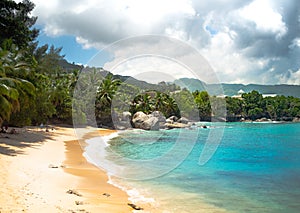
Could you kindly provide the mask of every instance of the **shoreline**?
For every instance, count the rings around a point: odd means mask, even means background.
[[[54,130],[48,132],[37,127],[29,127],[25,128],[16,128],[17,134],[0,134],[0,165],[2,169],[0,171],[0,213],[17,212],[104,212],[132,212],[132,208],[127,205],[129,196],[122,190],[108,183],[108,175],[103,171],[86,161],[82,154],[83,152],[78,142],[73,128],[61,127],[54,127]],[[79,193],[69,193],[70,191]]]
[[[128,189],[121,187],[109,178],[109,174],[89,162],[83,155],[85,143],[78,143],[99,136],[108,136],[116,130],[97,129],[97,131],[88,131],[89,133],[77,138],[73,128],[57,127],[47,132],[36,127],[17,129],[17,134],[0,134],[0,165],[2,168],[0,171],[0,213],[19,212],[44,212],[48,213],[57,212],[75,213],[82,212],[108,212],[117,213],[136,212],[133,207],[128,205],[130,203],[137,207],[141,207],[145,210],[140,212],[162,212],[161,206],[153,203],[134,201],[132,195],[138,195],[128,193]],[[218,208],[200,201],[199,206],[206,212],[227,212]],[[140,193],[137,197],[144,196]]]
[[[65,166],[64,171],[67,173],[80,177],[82,181],[78,183],[77,190],[82,196],[86,198],[84,201],[91,205],[88,211],[97,212],[101,211],[112,212],[131,212],[130,208],[126,205],[129,201],[126,192],[113,185],[109,183],[109,177],[107,173],[94,165],[85,158],[83,154],[84,152],[78,140],[74,140],[70,141],[65,141],[66,156],[66,160],[64,162]],[[98,131],[101,136],[107,136],[115,132],[110,130],[102,129]],[[84,140],[89,139],[93,136],[90,134],[86,136],[85,135]]]

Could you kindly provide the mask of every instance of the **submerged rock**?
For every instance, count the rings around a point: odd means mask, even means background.
[[[190,127],[190,125],[176,122],[172,123],[166,123],[165,126],[167,129],[180,128],[186,128]]]

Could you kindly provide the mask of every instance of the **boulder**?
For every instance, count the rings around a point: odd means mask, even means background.
[[[179,118],[177,122],[179,123],[188,124],[189,122],[189,120],[187,118],[183,117],[180,118],[180,120]]]
[[[176,122],[172,123],[165,123],[165,127],[168,129],[179,128],[186,128],[190,127],[190,125]]]
[[[132,128],[131,123],[130,125],[130,121],[120,121],[114,124],[115,129],[120,130],[124,130]]]
[[[131,117],[131,113],[127,111],[125,112],[123,112],[121,116],[121,121],[130,121]]]
[[[166,123],[172,124],[173,122],[174,124],[174,121],[168,118],[167,120],[166,118]]]
[[[142,125],[145,121],[149,119],[149,116],[144,113],[140,111],[138,112],[136,112],[133,116],[132,121],[133,125],[135,128],[139,128],[144,129],[141,127],[143,127]]]
[[[160,123],[159,118],[155,117],[151,115],[146,115],[145,113],[141,112],[136,112],[133,116],[132,121],[133,127],[142,129],[147,130],[158,130],[160,127]]]
[[[159,123],[158,118],[154,117],[150,117],[150,118],[146,120],[141,124],[140,128],[146,130],[159,130]]]
[[[175,122],[179,119],[177,118],[179,117],[173,116],[170,117],[166,120],[170,120],[174,122]]]
[[[163,113],[159,111],[156,111],[152,112],[149,116],[158,118],[159,123],[160,122],[164,122],[165,123],[166,122],[166,118],[163,114]]]

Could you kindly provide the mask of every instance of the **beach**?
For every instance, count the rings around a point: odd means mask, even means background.
[[[48,131],[35,127],[29,128],[16,128],[17,133],[13,134],[1,134],[0,139],[0,193],[1,197],[0,202],[0,213],[13,212],[119,212],[131,212],[132,208],[128,206],[128,195],[123,191],[107,183],[108,177],[105,172],[90,164],[86,160],[82,155],[82,150],[74,133],[74,129],[70,127],[56,127]],[[100,134],[104,135],[112,132],[101,129]]]

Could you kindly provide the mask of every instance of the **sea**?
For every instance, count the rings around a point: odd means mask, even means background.
[[[140,206],[147,206],[155,212],[189,212],[193,213],[202,212],[278,212],[300,212],[300,123],[213,123],[199,123],[190,128],[154,131],[132,130],[121,131],[115,134],[103,137],[97,137],[87,140],[87,145],[84,154],[87,159],[108,173],[110,183],[125,190],[130,197],[130,201]]]

